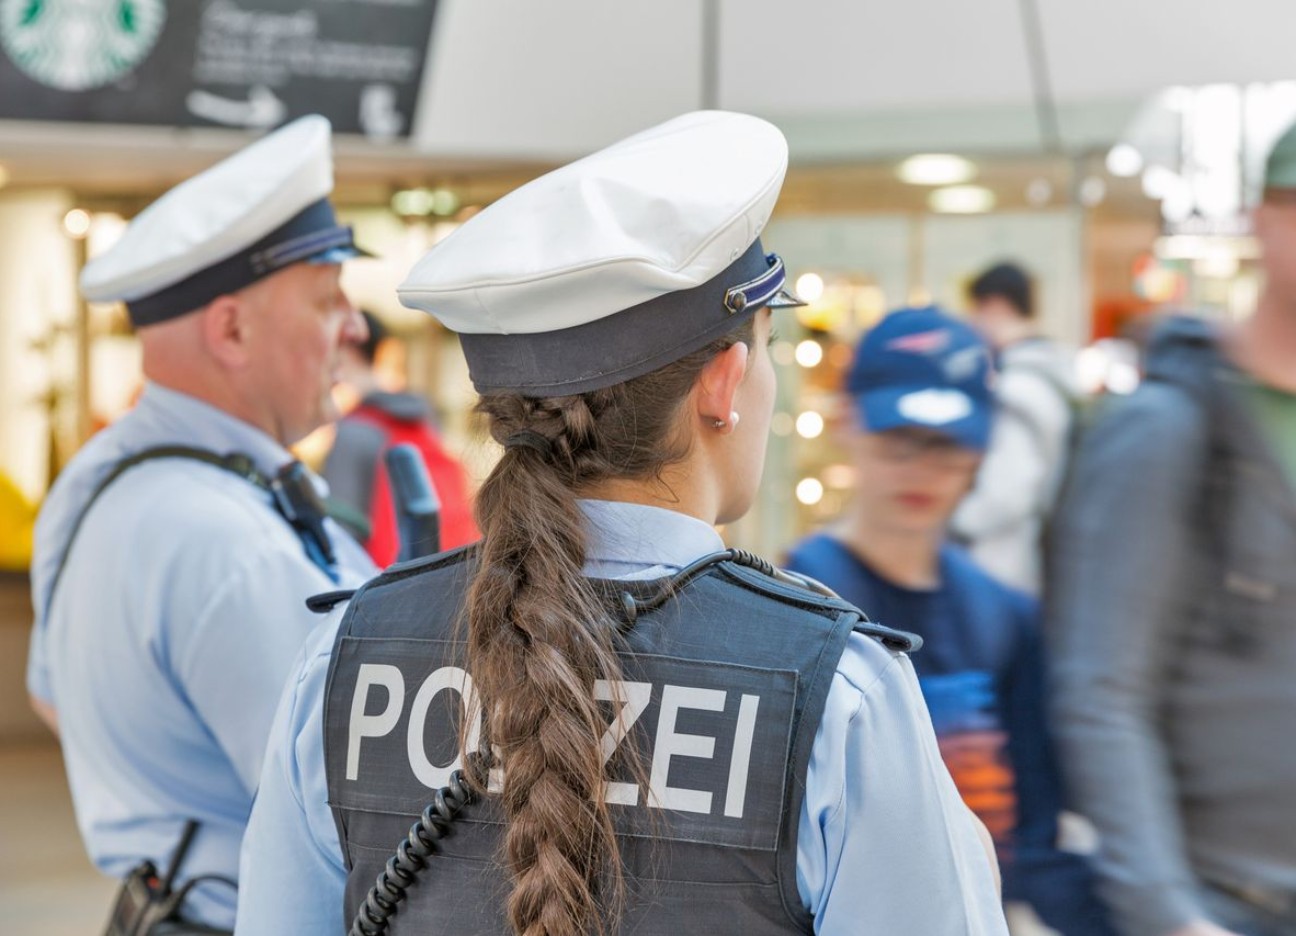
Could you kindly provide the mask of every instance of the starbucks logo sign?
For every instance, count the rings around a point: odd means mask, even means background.
[[[19,69],[40,83],[63,91],[81,91],[106,85],[134,69],[153,48],[165,21],[165,0],[0,0],[0,45]]]

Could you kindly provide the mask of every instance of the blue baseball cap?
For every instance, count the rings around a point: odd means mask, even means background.
[[[876,433],[904,427],[915,427],[936,431],[971,449],[984,450],[988,443],[994,410],[992,353],[983,338],[972,328],[935,307],[907,308],[890,313],[860,341],[845,387],[856,400],[865,429]]]

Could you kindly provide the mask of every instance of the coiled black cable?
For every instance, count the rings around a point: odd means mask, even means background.
[[[436,852],[436,843],[449,834],[451,825],[462,810],[474,800],[472,791],[465,780],[462,770],[455,770],[451,776],[449,785],[438,790],[418,820],[412,826],[406,839],[402,841],[371,889],[351,926],[348,936],[381,936],[387,932],[390,920],[406,897],[408,888],[416,882],[417,875],[428,867],[428,859]]]

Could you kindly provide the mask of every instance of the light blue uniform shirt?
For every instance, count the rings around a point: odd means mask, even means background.
[[[939,754],[931,723],[909,660],[866,637],[853,634],[839,663],[813,747],[797,841],[797,884],[819,934],[871,933],[934,936],[1007,936],[988,858]],[[323,747],[323,701],[330,656],[343,609],[334,611],[330,625],[314,635],[295,681],[287,687],[271,735],[261,785],[244,842],[237,936],[345,933],[342,911],[346,871],[334,820],[328,806]],[[652,578],[672,574],[696,559],[725,547],[714,529],[700,521],[672,511],[621,503],[582,501],[591,526],[586,574],[609,578]]]
[[[273,508],[269,494],[230,472],[186,458],[143,463],[118,478],[92,507],[68,550],[72,525],[89,496],[118,460],[152,446],[179,444],[223,453],[241,451],[270,476],[293,456],[264,432],[192,397],[149,383],[134,411],[94,437],[61,474],[38,516],[32,586],[36,615],[28,666],[28,690],[55,707],[78,824],[92,861],[105,873],[120,878],[145,857],[165,868],[187,818],[202,824],[182,869],[181,880],[205,873],[237,878],[239,847],[260,773],[265,743],[282,689],[318,616],[304,608],[305,597],[338,587],[308,559],[299,536]],[[236,896],[228,886],[202,886],[186,904],[186,914],[214,926],[232,926]],[[376,571],[362,549],[336,525],[329,524],[343,583],[356,586]],[[52,604],[48,590],[63,552],[69,555]]]

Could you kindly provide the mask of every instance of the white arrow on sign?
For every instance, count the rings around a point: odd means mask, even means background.
[[[187,97],[186,104],[190,112],[199,117],[221,124],[259,129],[275,126],[283,120],[287,111],[286,104],[264,85],[251,86],[247,101],[225,98],[204,90],[194,90]]]

